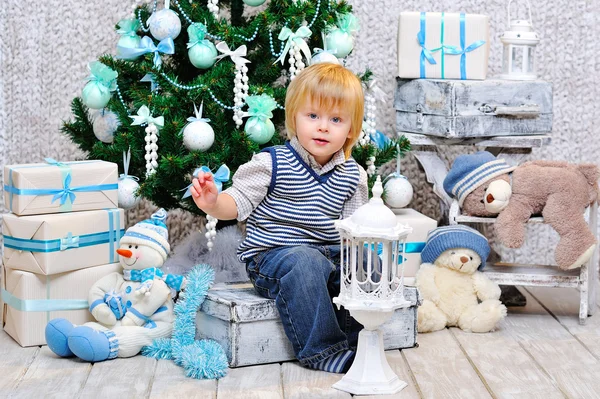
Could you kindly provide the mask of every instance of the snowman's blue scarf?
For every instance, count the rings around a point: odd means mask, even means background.
[[[165,275],[163,271],[159,268],[152,267],[154,268],[148,268],[141,270],[124,270],[123,274],[125,280],[140,282],[152,281],[155,278],[160,278],[164,280],[169,287],[180,292],[184,277],[180,275],[176,275],[170,274]]]

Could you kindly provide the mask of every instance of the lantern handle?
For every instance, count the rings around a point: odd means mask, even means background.
[[[533,26],[532,18],[530,1],[528,0],[526,0],[528,11],[529,17],[529,21],[532,26]],[[510,27],[511,22],[510,11],[510,7],[513,0],[509,0],[507,8],[508,18],[508,26]]]

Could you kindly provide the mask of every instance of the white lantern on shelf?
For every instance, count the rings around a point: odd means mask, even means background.
[[[403,262],[403,250],[408,235],[412,232],[412,228],[397,222],[394,213],[384,205],[381,196],[383,189],[379,175],[373,189],[373,198],[366,204],[360,207],[351,217],[336,221],[335,225],[341,236],[341,274],[340,295],[333,299],[334,303],[347,309],[356,320],[365,327],[359,334],[356,357],[347,374],[332,387],[357,395],[376,394],[394,394],[408,385],[392,371],[385,357],[382,334],[378,328],[391,317],[396,309],[410,306],[410,302],[404,299]]]
[[[503,44],[503,62],[501,78],[511,80],[534,80],[537,78],[535,60],[535,48],[540,40],[538,34],[533,31],[530,5],[529,0],[527,0],[527,4],[529,16],[529,20],[511,20],[510,13],[510,7],[512,0],[508,4],[508,18],[510,29],[504,32],[500,39]]]

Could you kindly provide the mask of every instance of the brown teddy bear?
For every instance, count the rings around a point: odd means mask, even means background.
[[[521,247],[525,238],[525,224],[532,215],[542,215],[545,222],[551,225],[561,237],[555,251],[555,260],[560,269],[570,269],[579,267],[590,259],[596,247],[596,239],[589,229],[584,217],[584,209],[598,199],[599,190],[598,186],[599,170],[595,164],[572,164],[562,161],[531,161],[519,166],[511,166],[501,159],[497,159],[489,152],[483,151],[478,153],[458,156],[444,181],[444,189],[451,196],[457,199],[464,213],[473,216],[496,216],[495,231],[500,242],[511,249]]]

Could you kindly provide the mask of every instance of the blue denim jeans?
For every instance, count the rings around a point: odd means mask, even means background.
[[[340,245],[315,246],[309,245],[279,247],[260,253],[247,262],[247,273],[257,292],[264,297],[274,299],[280,315],[285,333],[292,344],[296,356],[303,366],[312,365],[338,352],[356,347],[359,331],[363,328],[344,308],[338,309],[332,302],[332,298],[340,294]]]

